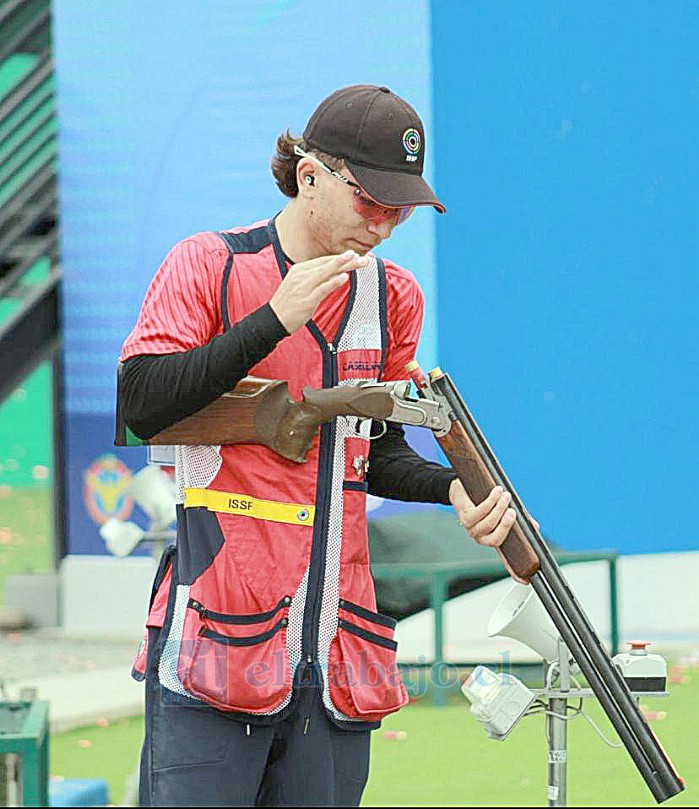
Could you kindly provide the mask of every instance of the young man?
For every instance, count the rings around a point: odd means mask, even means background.
[[[515,521],[509,495],[497,486],[483,503],[474,507],[453,472],[414,454],[397,426],[371,441],[370,423],[350,418],[324,425],[304,464],[296,464],[259,445],[178,447],[176,472],[180,495],[177,546],[165,552],[154,585],[145,646],[134,670],[147,680],[146,735],[142,757],[141,798],[142,805],[358,805],[368,774],[370,730],[408,701],[395,666],[394,619],[378,613],[369,565],[365,492],[399,499],[453,504],[459,519],[476,542],[498,547]],[[422,177],[425,137],[421,119],[409,104],[385,87],[358,85],[339,89],[319,105],[299,139],[282,133],[272,164],[273,175],[289,203],[275,218],[220,233],[199,233],[175,245],[151,282],[136,327],[123,345],[120,393],[122,413],[133,432],[146,439],[234,387],[245,374],[288,381],[291,396],[300,398],[302,386],[324,387],[405,378],[405,364],[415,357],[423,311],[423,296],[411,273],[372,252],[421,205],[445,209]]]

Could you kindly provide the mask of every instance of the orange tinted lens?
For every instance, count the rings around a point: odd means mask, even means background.
[[[375,224],[382,224],[387,222],[391,222],[395,225],[402,223],[409,217],[414,210],[414,206],[409,206],[397,208],[387,207],[383,207],[368,197],[362,194],[355,194],[353,197],[353,206],[356,213]]]
[[[400,224],[409,218],[414,211],[416,206],[405,206],[405,207],[398,209],[396,224]]]

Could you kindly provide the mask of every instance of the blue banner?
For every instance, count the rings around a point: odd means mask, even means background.
[[[524,3],[432,3],[436,179],[449,213],[437,221],[440,365],[452,374],[525,503],[551,537],[570,550],[615,547],[624,552],[680,551],[699,548],[696,525],[688,518],[694,498],[695,449],[699,438],[699,342],[696,338],[696,302],[699,298],[699,160],[699,5],[693,2],[571,3],[549,0]]]

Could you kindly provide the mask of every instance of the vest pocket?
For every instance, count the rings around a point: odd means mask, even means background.
[[[292,680],[286,641],[290,597],[286,596],[272,609],[263,613],[245,615],[223,613],[207,609],[199,601],[189,598],[187,610],[185,636],[192,639],[181,647],[177,675],[188,692],[220,710],[262,714],[272,713],[282,705],[291,691]]]
[[[340,600],[337,633],[330,646],[328,669],[328,685],[331,699],[336,708],[348,717],[372,721],[376,721],[408,704],[408,696],[401,680],[396,660],[397,644],[393,638],[395,623],[393,619],[344,600]]]

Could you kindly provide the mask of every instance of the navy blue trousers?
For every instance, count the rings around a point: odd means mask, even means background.
[[[212,708],[173,701],[157,682],[150,665],[146,686],[146,733],[141,759],[139,804],[143,806],[358,806],[367,780],[369,765],[370,731],[349,731],[338,728],[329,718],[324,708],[320,688],[316,685],[300,688],[297,708],[291,715],[272,726],[245,725]]]

